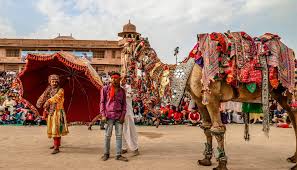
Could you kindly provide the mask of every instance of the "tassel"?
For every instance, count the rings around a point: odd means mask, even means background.
[[[202,100],[202,104],[205,105],[209,104],[209,102],[207,97],[207,93],[205,90],[203,93]]]
[[[297,106],[297,102],[295,96],[296,91],[295,88],[292,96],[292,102],[290,106],[293,108],[296,108]]]
[[[245,141],[249,141],[250,140],[249,127],[249,113],[243,113],[244,115],[243,114],[244,118],[245,127],[244,132],[244,137]]]

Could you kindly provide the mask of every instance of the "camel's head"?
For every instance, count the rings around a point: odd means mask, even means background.
[[[145,57],[146,58],[147,58],[151,51],[151,48],[149,42],[147,38],[141,38],[139,39],[131,39],[127,40],[127,41],[124,46],[123,52],[128,55],[128,60],[131,61],[135,61],[139,63],[143,61]]]

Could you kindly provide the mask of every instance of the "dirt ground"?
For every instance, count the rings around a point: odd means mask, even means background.
[[[16,169],[20,170],[31,169],[48,169],[52,170],[81,169],[105,169],[111,170],[122,169],[144,170],[148,169],[157,170],[171,170],[175,169],[196,170],[209,170],[218,164],[213,158],[213,167],[201,167],[196,164],[197,160],[202,157],[205,139],[202,131],[199,127],[181,126],[161,126],[158,128],[141,126],[136,128],[139,134],[140,155],[136,157],[132,157],[128,153],[129,162],[121,162],[114,160],[115,137],[113,135],[112,142],[111,159],[105,162],[99,160],[103,153],[103,146],[104,132],[100,130],[98,126],[94,126],[93,131],[88,131],[86,126],[71,126],[69,135],[62,138],[62,145],[61,152],[57,155],[51,155],[49,148],[52,144],[52,140],[49,140],[46,135],[46,127],[0,126],[0,169]],[[229,158],[228,166],[230,170],[286,170],[294,165],[286,162],[286,158],[294,153],[295,143],[295,139],[293,129],[271,128],[270,137],[267,139],[261,131],[262,125],[252,125],[250,130],[251,138],[251,142],[245,142],[243,138],[243,125],[233,124],[227,126],[226,145],[227,154]]]

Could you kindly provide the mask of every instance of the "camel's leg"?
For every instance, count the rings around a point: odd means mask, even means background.
[[[290,162],[295,163],[297,162],[297,128],[296,130],[297,123],[296,125],[297,119],[297,112],[295,111],[290,111],[289,113],[288,111],[290,119],[292,124],[293,124],[294,132],[295,130],[295,134],[296,148],[295,153],[291,158],[290,156],[287,160]],[[295,166],[290,169],[292,170],[297,170],[297,164],[295,164]]]
[[[212,164],[211,161],[213,154],[212,142],[212,138],[213,138],[210,131],[211,125],[211,121],[210,116],[205,105],[203,105],[201,101],[199,101],[195,103],[197,104],[197,105],[201,114],[203,123],[200,127],[204,130],[204,133],[206,137],[205,149],[203,155],[204,153],[204,159],[198,161],[197,163],[200,165],[206,166],[210,166]]]
[[[220,100],[214,95],[210,95],[209,94],[208,99],[210,102],[206,106],[212,122],[212,126],[211,131],[214,133],[224,133],[225,131],[225,125],[222,123],[220,111],[219,112],[220,104]]]
[[[218,154],[219,152],[217,159],[219,163],[219,165],[213,170],[227,170],[227,157],[225,153],[224,144],[224,135],[226,130],[225,126],[222,122],[221,120],[221,116],[219,111],[220,105],[220,101],[218,97],[214,95],[210,95],[212,96],[209,96],[209,104],[206,106],[209,113],[211,117],[212,123],[213,125],[211,129],[212,134],[214,135],[217,141],[218,145]]]
[[[197,163],[204,166],[208,166],[211,165],[211,159],[213,155],[212,142],[212,136],[210,131],[211,125],[212,127],[211,118],[207,109],[205,105],[202,104],[202,97],[201,93],[202,87],[201,81],[202,77],[202,70],[199,65],[194,65],[193,70],[189,78],[188,83],[188,87],[192,97],[195,101],[201,114],[202,120],[202,125],[200,126],[204,131],[204,133],[206,137],[205,149],[204,154],[204,159],[198,161]]]
[[[296,125],[297,119],[297,114],[296,114],[297,112],[289,111],[291,112],[288,112],[290,120],[291,120],[291,125],[292,123],[295,132],[295,136],[296,140],[295,139],[296,143],[296,147],[295,154],[292,156],[288,158],[287,159],[288,162],[296,163],[297,161],[296,157],[297,159],[297,128],[296,130],[297,123]]]
[[[278,93],[274,92],[270,94],[272,95],[272,97],[287,111],[292,124],[295,132],[295,139],[296,137],[295,144],[295,154],[287,159],[287,161],[294,163],[296,163],[297,159],[297,111],[293,110],[292,109],[288,104],[287,101],[288,101],[287,96],[282,96],[281,93]]]
[[[228,170],[227,167],[227,158],[224,148],[224,134],[226,133],[221,133],[219,134],[218,133],[214,134],[214,135],[217,141],[218,145],[217,149],[218,151],[217,162],[218,160],[219,164],[217,167],[213,168],[213,170]]]

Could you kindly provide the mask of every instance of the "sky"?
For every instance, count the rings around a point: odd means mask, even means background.
[[[48,39],[55,38],[59,33],[62,35],[71,35],[76,39],[107,40],[119,40],[117,33],[122,31],[123,25],[128,23],[128,20],[137,27],[137,32],[141,33],[143,37],[148,37],[151,45],[156,51],[160,59],[166,63],[175,63],[174,50],[178,45],[180,52],[177,59],[180,61],[186,57],[197,41],[196,34],[203,33],[234,31],[244,31],[253,37],[262,35],[267,32],[278,34],[286,45],[297,53],[297,0],[161,0],[72,0],[0,0],[0,38],[29,38]]]

